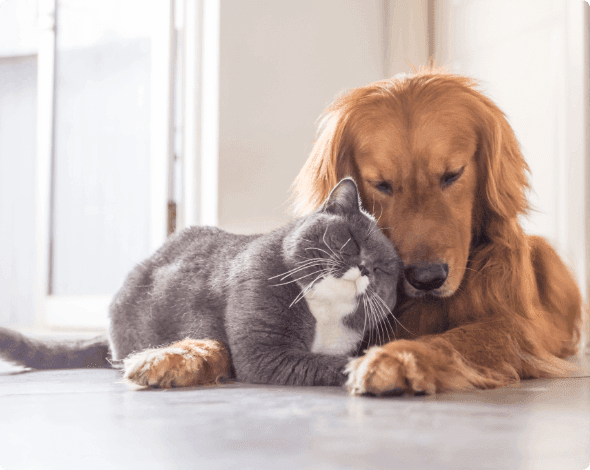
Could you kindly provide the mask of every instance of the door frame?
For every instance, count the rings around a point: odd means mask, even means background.
[[[56,43],[56,0],[39,0],[39,23],[37,129],[36,188],[36,235],[35,314],[37,328],[61,329],[65,328],[86,329],[104,329],[108,324],[108,309],[112,295],[84,295],[68,296],[51,294],[52,253],[54,188],[55,71]],[[163,0],[155,2],[153,18],[157,19],[152,30],[150,107],[151,111],[150,132],[150,214],[149,247],[154,252],[166,239],[167,233],[169,170],[174,157],[174,104],[175,36],[175,0]]]

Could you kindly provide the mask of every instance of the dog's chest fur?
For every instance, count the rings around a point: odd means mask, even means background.
[[[344,318],[354,312],[358,306],[359,296],[363,294],[369,284],[368,277],[360,275],[359,268],[350,268],[340,279],[329,275],[319,282],[305,295],[305,299],[312,314],[316,321],[314,341],[311,348],[311,352],[338,355],[344,355],[352,353],[362,339],[362,333],[347,326],[343,323]]]

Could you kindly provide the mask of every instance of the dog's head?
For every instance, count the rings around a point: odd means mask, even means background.
[[[428,293],[436,297],[448,297],[456,291],[464,278],[471,250],[491,240],[501,242],[505,228],[516,223],[517,216],[526,210],[527,168],[514,133],[502,112],[476,89],[474,80],[438,71],[428,70],[409,76],[398,76],[347,92],[338,98],[327,110],[321,122],[318,137],[311,154],[295,182],[295,195],[299,213],[305,213],[318,207],[341,177],[352,176],[357,181],[364,206],[378,218],[379,225],[398,251],[405,266],[405,292],[414,298]]]

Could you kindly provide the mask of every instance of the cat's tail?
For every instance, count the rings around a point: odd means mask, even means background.
[[[111,367],[108,337],[104,335],[88,339],[58,341],[32,338],[10,329],[0,328],[0,359],[19,365],[31,368],[40,369],[100,368]]]

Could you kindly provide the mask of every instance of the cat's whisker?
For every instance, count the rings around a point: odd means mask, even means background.
[[[373,324],[374,320],[375,320],[371,305],[366,290],[363,295],[365,314],[369,320],[370,328],[370,338],[371,340],[374,332],[376,336],[377,342],[379,342],[379,333],[377,329],[377,323]]]
[[[317,265],[325,265],[327,269],[333,270],[338,269],[339,269],[340,265],[340,263],[336,263],[330,260],[323,259],[323,260],[317,262]],[[305,269],[315,266],[312,263],[311,265],[307,265],[297,268],[294,268],[294,270],[302,270],[298,268],[300,268]]]
[[[380,201],[380,203],[379,203],[381,210],[380,215],[376,222],[378,223],[376,224],[378,224],[383,214],[383,206]]]
[[[374,318],[376,323],[376,327],[378,334],[378,338],[380,343],[384,343],[385,336],[385,332],[381,324],[381,320],[379,317],[375,300],[373,296],[369,294],[368,299],[371,308],[371,312]]]
[[[397,325],[401,326],[405,331],[414,336],[417,336],[416,333],[412,332],[405,327],[397,318],[392,312],[392,315],[391,315],[395,321]]]
[[[387,305],[383,300],[378,294],[377,292],[370,287],[368,287],[368,291],[372,298],[380,308],[380,311],[383,315],[385,317],[389,311],[389,307]]]
[[[290,308],[301,300],[305,295],[311,287],[312,284],[310,283],[307,288],[301,291],[292,302],[289,306],[289,308]]]
[[[380,202],[381,211],[379,217],[375,219],[375,224],[374,226],[369,228],[369,230],[366,236],[370,236],[377,229],[379,229],[378,224],[383,214],[383,206]],[[374,216],[375,212],[375,200],[373,197],[373,208],[372,213]]]
[[[304,290],[299,294],[289,306],[289,308],[296,304],[304,298],[311,288],[313,284],[311,282],[310,285]]]
[[[322,258],[317,257],[313,258],[306,258],[304,261],[300,261],[296,263],[297,267],[301,267],[311,263],[320,261],[324,261],[324,259]]]
[[[317,248],[318,250],[322,251],[327,254],[330,258],[329,259],[315,258],[318,259],[322,259],[322,261],[328,265],[333,269],[336,271],[346,266],[343,260],[336,259],[324,250]]]
[[[378,225],[375,224],[375,226],[369,228],[368,234],[367,235],[369,236],[373,234],[376,229],[374,228],[377,227],[378,229]]]
[[[363,328],[361,336],[361,341],[358,346],[357,350],[356,355],[360,355],[360,350],[362,346],[367,326],[367,315],[365,310],[363,310],[363,314],[364,318]],[[357,311],[360,305],[361,300],[362,301],[365,294],[363,293],[362,295],[358,297],[357,301],[357,305],[355,309],[355,313]]]
[[[301,300],[309,291],[312,287],[313,285],[318,279],[323,278],[323,274],[319,274],[314,280],[310,282],[306,288],[301,290],[301,291],[289,306],[289,308],[290,308]]]
[[[369,312],[369,317],[371,320],[371,325],[372,323],[371,329],[372,333],[371,338],[372,336],[373,338],[373,333],[375,338],[374,343],[379,343],[381,342],[380,337],[380,335],[378,327],[378,323],[377,319],[370,306],[369,301],[369,296],[367,292],[365,292],[365,295],[367,299],[368,310]]]
[[[391,341],[391,337],[390,332],[394,335],[395,340],[395,333],[393,333],[393,329],[391,323],[390,317],[393,316],[389,308],[377,293],[375,293],[376,299],[377,302],[381,311],[382,318],[382,322],[383,326],[387,333],[388,341]]]
[[[318,247],[308,247],[304,249],[307,250],[315,250],[320,251],[324,253],[331,259],[335,261],[340,261],[334,255],[323,249]]]
[[[376,229],[375,227],[379,228],[377,227],[379,226],[375,224],[375,226],[374,227],[370,227],[367,235],[368,237],[372,235]]]
[[[344,264],[340,263],[331,267],[331,269],[330,274],[334,276],[335,277],[337,277],[339,273],[343,275],[345,271],[342,270],[347,267]]]
[[[299,272],[319,266],[321,266],[325,263],[314,263],[316,264],[311,264],[304,267],[303,267],[289,271],[273,277],[269,278],[269,280],[275,279],[280,276],[282,276],[280,280],[281,281],[282,281],[290,276]]]
[[[380,322],[384,332],[387,334],[387,340],[390,341],[391,337],[389,333],[390,329],[386,328],[385,321],[387,321],[390,313],[390,309],[380,296],[372,289],[372,294],[378,310],[380,311]]]
[[[324,259],[324,261],[328,262],[335,266],[342,266],[344,265],[344,261],[343,259],[339,259],[332,255],[326,251],[320,248],[313,248],[311,249],[316,249],[323,252],[324,253],[328,256],[328,260]]]
[[[342,251],[345,246],[349,243],[352,238],[351,236],[342,246],[339,251],[340,251],[340,255]]]
[[[369,344],[373,344],[373,338],[374,330],[372,318],[370,314],[370,312],[367,305],[367,296],[366,292],[364,293],[363,294],[363,306],[366,320],[367,320],[369,328]]]
[[[319,266],[323,266],[327,263],[321,262],[318,262],[314,263],[297,268],[295,268],[292,270],[285,273],[278,275],[283,277],[279,280],[282,281],[290,276],[299,272]],[[275,276],[271,278],[268,279],[270,280],[275,278],[279,276]]]
[[[334,258],[335,259],[340,259],[341,261],[345,261],[344,260],[341,254],[334,252],[334,251],[326,241],[326,236],[328,227],[327,226],[323,236],[323,241],[327,248],[331,251]]]
[[[392,315],[387,315],[386,320],[389,327],[389,330],[393,336],[393,339],[396,340],[397,326],[397,325],[394,320],[394,325],[391,324],[391,317],[394,315],[390,314]],[[393,328],[395,324],[395,330],[394,332]]]
[[[412,335],[417,336],[417,335],[406,328],[395,316],[391,311],[391,315],[397,324],[398,324],[407,332]],[[377,300],[381,302],[385,309],[386,308],[389,312],[389,308],[385,302],[377,293],[373,291],[375,295]]]
[[[328,226],[327,225],[323,235],[322,239],[327,248],[331,251],[333,255],[337,255],[336,254],[328,244],[326,241],[326,238]]]
[[[298,265],[304,265],[312,262],[323,261],[324,261],[324,258],[319,257],[315,257],[311,258],[307,257],[301,261],[299,261],[295,264]]]
[[[327,260],[322,260],[322,262],[319,262],[315,264],[307,265],[305,266],[300,268],[296,268],[287,274],[287,276],[284,276],[285,278],[290,274],[296,273],[303,270],[315,267],[316,266],[325,266],[325,269],[329,270],[331,275],[335,272],[339,269],[340,269],[338,264]]]
[[[303,260],[296,263],[298,265],[302,265],[310,262],[317,261],[329,261],[325,259],[327,258],[315,257],[311,258],[307,257]],[[307,250],[308,249],[313,249],[315,248],[309,247],[305,249]]]
[[[304,264],[296,267],[291,270],[282,273],[271,277],[268,279],[271,280],[282,276],[281,280],[285,279],[290,275],[299,271],[312,267],[325,264],[330,265],[334,264],[332,261],[321,258],[313,258],[308,260],[307,264]]]
[[[321,269],[307,274],[296,279],[295,279],[285,282],[271,285],[272,287],[285,285],[293,283],[310,276],[315,275],[319,273],[325,273],[329,271],[328,269]]]
[[[317,256],[315,257],[311,257],[313,258],[308,257],[303,260],[296,263],[297,266],[301,266],[305,265],[309,263],[321,261],[323,262],[328,261],[326,258],[322,258],[322,257]],[[306,248],[306,250],[309,249],[314,249],[312,248]]]
[[[380,312],[380,323],[385,334],[387,334],[387,340],[390,341],[391,339],[388,328],[386,326],[384,322],[388,320],[389,312],[389,308],[382,302],[380,303],[382,300],[378,294],[374,291],[372,291],[372,296],[374,301],[376,305],[376,309]]]
[[[297,261],[295,264],[299,265],[303,265],[304,264],[314,260],[321,260],[326,261],[326,258],[316,257],[312,258],[298,254],[295,255],[295,256],[302,259],[301,261]],[[318,248],[312,247],[307,247],[309,248],[305,248],[305,250],[313,250]],[[327,253],[328,256],[331,261],[331,257],[329,253]]]
[[[372,324],[371,319],[368,312],[366,301],[366,293],[363,293],[362,297],[364,314],[365,316],[365,321],[368,321],[369,325],[369,342],[371,342],[372,336]]]

